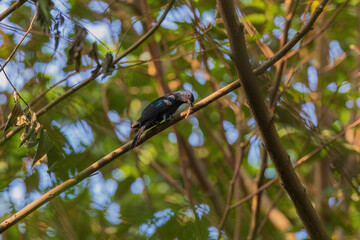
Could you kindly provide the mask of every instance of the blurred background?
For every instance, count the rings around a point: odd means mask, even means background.
[[[177,0],[160,27],[150,38],[115,65],[115,70],[89,81],[98,59],[101,64],[107,52],[118,57],[152,27],[164,13],[168,1],[142,0],[67,1],[63,0],[27,1],[0,22],[0,64],[3,64],[27,30],[36,10],[41,13],[30,32],[4,70],[7,76],[33,111],[43,113],[38,119],[56,148],[56,154],[48,154],[47,163],[31,166],[38,147],[20,147],[21,132],[0,141],[0,220],[3,221],[43,194],[133,138],[130,126],[140,115],[145,106],[165,93],[185,89],[193,91],[195,102],[238,79],[229,54],[229,44],[224,26],[217,10],[215,1]],[[307,239],[307,235],[292,203],[277,179],[257,195],[245,201],[241,200],[275,178],[277,174],[262,144],[253,118],[240,88],[230,93],[198,112],[157,135],[52,200],[2,234],[0,239],[294,239]],[[360,169],[359,165],[360,133],[356,125],[350,125],[359,118],[360,36],[360,5],[357,0],[338,0],[329,2],[309,33],[278,62],[258,77],[258,81],[283,143],[293,163],[302,158],[303,162],[296,170],[300,179],[330,235],[335,239],[360,239],[360,217]],[[319,1],[236,0],[238,15],[244,23],[248,49],[253,67],[257,68],[281,48],[307,21]],[[13,89],[2,71],[0,75],[0,125],[3,130],[14,105]],[[0,13],[9,8],[15,1],[1,0]],[[76,42],[80,46],[78,59],[70,53]],[[76,34],[76,25],[86,30],[84,35]],[[22,109],[27,106],[20,100]]]

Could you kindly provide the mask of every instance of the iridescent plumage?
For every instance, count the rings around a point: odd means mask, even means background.
[[[169,119],[183,103],[188,103],[191,108],[194,101],[194,96],[190,91],[186,90],[182,90],[174,93],[167,94],[155,100],[146,107],[143,111],[139,119],[133,123],[131,127],[138,130],[132,144],[129,149],[131,149],[135,147],[143,131],[156,125],[165,120]]]

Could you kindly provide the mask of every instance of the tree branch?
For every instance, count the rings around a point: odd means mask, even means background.
[[[239,175],[239,171],[242,159],[243,159],[244,153],[244,146],[241,146],[239,157],[236,159],[235,168],[234,166],[233,176],[230,182],[229,183],[229,188],[226,203],[226,207],[225,209],[218,225],[218,229],[220,233],[221,231],[221,228],[222,229],[228,214],[231,208],[230,208],[232,197],[233,197],[234,189],[235,184]],[[219,235],[218,239],[220,238],[220,234]]]
[[[271,58],[265,63],[259,67],[254,70],[254,74],[257,76],[263,73],[268,68],[275,64],[278,60],[284,56],[297,42],[301,40],[300,34],[302,36],[306,34],[310,30],[312,29],[312,25],[320,14],[317,9],[320,7],[323,8],[328,0],[323,0],[319,5],[311,16],[307,24],[282,48]],[[91,81],[97,77],[98,75],[94,78],[85,80],[80,84],[76,87],[75,91],[71,91],[72,89],[69,90],[49,104],[43,108],[45,110],[41,114],[45,113],[48,110],[64,99],[84,86],[85,86]],[[2,145],[10,138],[22,129],[22,127],[17,127],[13,130],[8,132],[4,137],[0,139],[0,146]],[[154,27],[147,31],[153,33],[161,24],[165,17],[165,15],[168,11],[165,10],[164,14],[154,26]],[[142,43],[147,39],[143,37],[135,43],[130,48],[134,50]],[[129,51],[126,51],[113,61],[116,63],[122,59],[125,56],[129,54]],[[171,1],[167,8],[168,10],[169,6],[175,1]],[[147,38],[152,34],[146,33]],[[310,19],[313,19],[312,24],[310,24]],[[292,45],[289,47],[287,46],[291,43]]]
[[[4,71],[4,74],[7,80],[12,87],[16,93],[22,100],[26,105],[28,107],[29,107],[25,100],[24,100],[15,87],[7,76],[4,69],[5,67],[14,55],[21,44],[28,34],[32,28],[35,21],[37,15],[37,11],[36,10],[32,19],[28,28],[28,29],[20,40],[15,47],[3,65],[0,65],[0,72],[3,71]]]
[[[294,169],[300,165],[304,162],[308,160],[327,146],[329,145],[341,137],[345,135],[346,131],[350,130],[356,127],[356,126],[360,125],[360,118],[355,121],[347,126],[341,131],[331,139],[309,153],[297,160],[293,165]],[[239,206],[253,197],[274,183],[280,178],[277,176],[272,179],[263,185],[255,191],[242,199],[239,201],[235,203],[230,206],[231,209],[236,207]]]
[[[70,89],[50,103],[43,107],[43,108],[36,112],[37,117],[39,117],[53,107],[65,99],[69,96],[85,86],[101,74],[100,67],[101,66],[97,66],[90,77],[86,79],[79,84],[75,87]],[[119,62],[119,61],[133,51],[142,44],[145,40],[149,38],[161,24],[170,10],[176,0],[171,0],[168,5],[163,14],[156,24],[145,34],[142,37],[126,50],[118,57],[112,62],[115,64]],[[0,146],[6,142],[10,138],[22,129],[23,127],[20,126],[9,132],[4,137],[0,139]],[[12,54],[8,59],[12,57]],[[1,69],[2,69],[5,65]]]
[[[328,0],[322,0],[314,11],[313,13],[308,20],[308,21],[300,31],[295,34],[293,38],[289,41],[271,58],[261,66],[254,70],[255,75],[258,75],[263,73],[264,72],[281,58],[307,33],[311,30],[312,30],[312,27],[316,20],[322,12]]]
[[[130,142],[111,152],[72,178],[66,181],[49,191],[33,202],[26,206],[15,214],[0,224],[0,233],[1,233],[24,218],[32,212],[44,204],[89,176],[118,157],[127,152],[131,142]],[[232,83],[208,96],[196,104],[192,110],[193,113],[205,107],[209,104],[230,92],[240,87],[240,81],[238,79]],[[186,112],[177,115],[170,121],[160,125],[158,128],[150,130],[143,135],[140,139],[138,145],[181,120],[185,117]],[[291,47],[284,52],[283,48],[270,59],[262,66],[254,70],[254,74],[259,75],[272,65],[292,48]],[[61,95],[58,99],[44,107],[41,114],[42,114],[61,101]],[[12,136],[22,128],[17,128],[7,133],[6,138],[8,138]],[[276,179],[270,181],[257,190],[261,191],[276,181]],[[63,95],[69,95],[77,90],[81,87],[86,85],[90,80],[85,80],[83,85],[79,84],[77,89],[70,93],[67,92]],[[241,201],[245,201],[249,199],[257,193],[254,193]],[[242,203],[238,203],[231,206],[231,208],[236,207]],[[296,38],[297,34],[292,40],[300,41],[300,38]],[[5,142],[4,138],[0,140],[0,145]],[[322,3],[327,1],[323,0],[319,6],[326,5]],[[118,62],[120,57],[114,60]],[[316,9],[313,15],[317,13]],[[126,51],[122,54],[128,54]]]
[[[341,4],[340,6],[336,7],[336,10],[335,10],[333,15],[328,19],[326,23],[321,26],[321,29],[315,33],[308,39],[298,48],[290,52],[286,53],[287,54],[283,57],[286,58],[283,60],[286,60],[292,57],[293,56],[306,46],[308,45],[324,33],[331,25],[335,20],[338,15],[345,7],[349,2],[351,0],[347,0],[347,1]]]
[[[44,194],[39,198],[26,206],[22,209],[10,217],[0,224],[0,233],[4,232],[4,231],[24,218],[31,213],[44,204],[57,196],[68,189],[80,182],[84,179],[90,176],[101,168],[105,166],[120,156],[128,152],[130,146],[132,142],[129,142],[121,147],[111,152],[88,167],[76,175],[75,177],[71,178]],[[207,97],[197,103],[192,109],[191,113],[194,113],[205,107],[211,103],[235,89],[240,87],[239,81],[235,81],[227,86],[213,93]],[[150,130],[143,134],[138,143],[138,145],[142,144],[143,142],[152,137],[185,118],[187,111],[183,111],[183,112],[173,117],[173,119],[169,121],[162,124],[156,128]]]
[[[26,0],[20,0],[16,2],[3,12],[0,15],[0,22],[4,19],[10,14],[26,2],[28,1]]]
[[[254,196],[252,200],[251,211],[250,232],[248,238],[250,240],[255,240],[257,235],[257,231],[259,226],[260,208],[262,199],[262,193],[264,192],[260,192],[255,196]],[[265,149],[263,147],[261,150],[261,163],[259,171],[257,174],[256,181],[256,189],[259,189],[263,184],[263,183],[265,176],[265,171],[267,167],[267,159],[268,155]]]
[[[146,40],[158,29],[168,13],[173,5],[175,1],[176,0],[171,0],[165,10],[163,14],[159,20],[157,22],[151,29],[139,39],[129,48],[124,51],[121,55],[114,60],[114,64],[118,63],[121,59],[128,55],[129,53],[133,51],[138,47]]]
[[[41,206],[60,194],[78,183],[109,163],[118,157],[126,153],[131,143],[130,141],[121,147],[111,152],[72,178],[66,181],[44,194],[38,199],[34,201],[0,224],[0,233],[4,232],[7,229],[21,220]],[[240,87],[240,81],[236,79],[236,81],[217,91],[195,104],[192,113],[196,112],[230,92]],[[330,144],[344,135],[346,131],[354,128],[360,124],[360,119],[358,119],[343,129],[342,131],[327,142],[323,144],[316,149],[299,159],[294,165],[295,168],[322,150],[326,146]],[[149,130],[140,139],[138,145],[185,118],[187,111],[185,111],[173,117],[173,119],[160,125],[158,128]],[[277,181],[279,177],[275,177],[255,191],[229,207],[231,209],[236,207],[247,201]],[[160,172],[179,192],[185,193],[185,190],[175,181],[166,175],[164,171]],[[153,162],[151,166],[158,170],[156,162]]]
[[[218,0],[217,4],[227,32],[230,44],[231,55],[247,100],[261,134],[263,144],[268,152],[281,179],[283,186],[291,198],[299,216],[303,223],[311,239],[330,239],[314,208],[296,174],[293,168],[286,150],[282,144],[280,139],[265,103],[257,85],[257,80],[252,70],[247,52],[243,30],[243,25],[241,25],[236,14],[233,0]],[[304,27],[305,30],[310,30],[318,15],[322,12],[327,0],[323,0],[319,5]],[[291,43],[295,42],[293,37],[283,48],[285,53],[292,47]],[[295,37],[301,38],[305,33],[298,32]],[[264,71],[268,68],[265,63]],[[279,59],[273,58],[273,62]],[[313,16],[317,13],[316,17]]]
[[[280,40],[280,47],[283,47],[286,43],[288,39],[288,34],[290,27],[291,22],[294,16],[295,11],[298,4],[298,0],[291,0],[289,1],[285,1],[286,8],[285,19],[282,38]],[[287,59],[283,58],[280,61],[279,68],[276,69],[276,72],[275,83],[272,90],[270,94],[270,101],[269,103],[270,109],[275,108],[277,101],[275,101],[278,94],[278,92],[283,74],[284,69],[286,69],[285,64],[286,66],[286,60]]]

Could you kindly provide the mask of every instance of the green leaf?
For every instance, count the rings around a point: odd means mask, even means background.
[[[51,5],[53,5],[53,3],[49,0],[38,0],[36,1],[37,13],[37,19],[39,22],[41,27],[44,32],[48,33],[50,32],[51,20],[52,18],[50,12]]]
[[[264,24],[266,22],[266,18],[264,14],[258,13],[252,13],[254,14],[250,14],[246,16],[249,21],[253,24]]]
[[[48,135],[46,130],[44,129],[42,129],[41,133],[38,147],[34,158],[32,163],[32,167],[34,165],[38,165],[44,162],[47,162],[47,153],[54,147],[54,143],[53,142]]]

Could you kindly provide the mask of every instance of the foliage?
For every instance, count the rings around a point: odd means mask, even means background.
[[[38,0],[28,1],[0,23],[0,60],[2,65],[27,29],[36,9],[38,13],[37,23],[4,70],[20,94],[31,107],[31,111],[20,101],[12,97],[13,90],[1,72],[0,81],[0,118],[5,132],[12,131],[21,120],[27,122],[23,137],[19,133],[7,139],[0,147],[0,220],[4,220],[46,192],[132,139],[131,123],[139,117],[142,109],[165,92],[186,89],[193,91],[196,102],[237,79],[236,72],[231,60],[227,35],[214,1],[177,1],[161,26],[150,38],[115,65],[113,61],[150,29],[163,13],[168,1],[88,1]],[[219,224],[226,206],[230,187],[235,187],[229,204],[234,204],[256,190],[260,174],[265,176],[260,186],[276,177],[276,172],[270,160],[265,154],[256,125],[240,88],[152,138],[57,197],[6,231],[0,239],[40,238],[67,239],[216,239],[219,234]],[[358,22],[360,7],[358,1],[351,1],[338,13],[344,1],[329,2],[324,13],[315,23],[314,27],[280,62],[284,60],[283,70],[279,72],[279,65],[275,65],[259,77],[262,93],[268,104],[283,144],[293,162],[315,150],[320,150],[297,168],[297,172],[328,231],[335,239],[342,235],[355,240],[359,235],[359,195],[360,176],[359,162],[360,136],[358,127],[347,128],[344,135],[337,136],[344,128],[359,118],[360,95],[358,89],[360,65],[359,32]],[[281,183],[277,181],[262,192],[259,219],[254,218],[255,200],[250,200],[230,210],[221,232],[223,239],[244,239],[257,229],[256,239],[306,239],[306,233],[289,198],[281,192]],[[256,68],[280,49],[286,18],[287,4],[269,1],[248,0],[237,2],[241,19],[244,24],[251,64]],[[311,2],[294,1],[296,6],[288,33],[288,40],[300,30],[314,7]],[[281,82],[274,103],[270,102],[277,78]],[[239,160],[241,165],[238,176],[232,185],[235,165]],[[0,1],[1,10],[11,6],[12,1]],[[101,68],[103,74],[84,85]],[[265,159],[267,167],[261,170],[261,159]],[[335,21],[327,27],[326,22],[335,16]],[[38,118],[30,113],[44,111]],[[57,100],[61,100],[50,109],[48,105]],[[323,27],[325,32],[320,36],[316,35]],[[45,159],[45,154],[48,162],[33,166]]]

